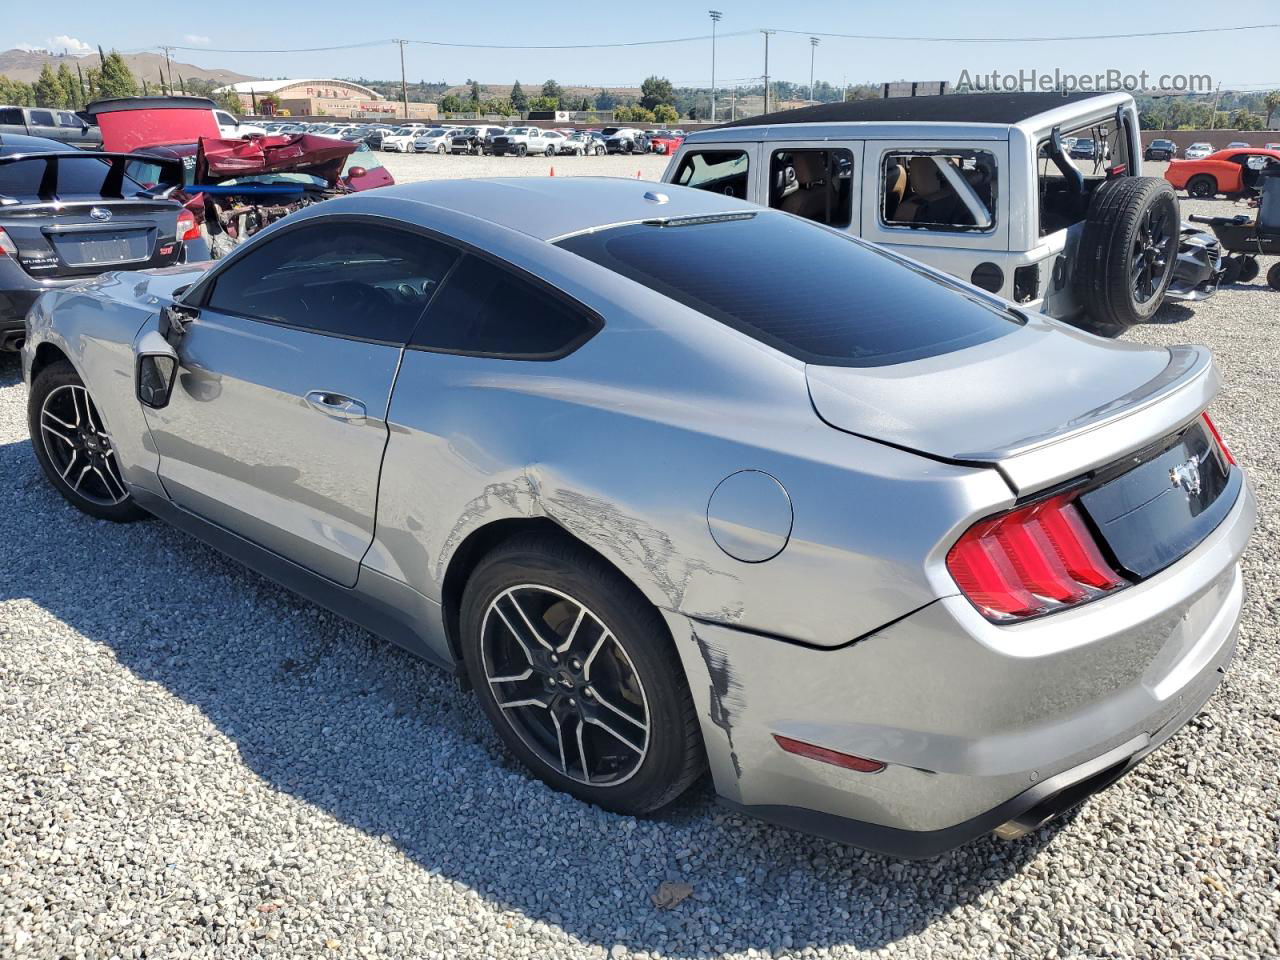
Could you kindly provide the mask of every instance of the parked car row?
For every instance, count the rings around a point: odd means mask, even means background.
[[[1257,195],[1263,174],[1280,166],[1280,144],[1273,144],[1266,147],[1232,146],[1216,151],[1211,150],[1208,144],[1189,146],[1183,160],[1171,159],[1164,178],[1177,189],[1184,189],[1189,197],[1205,199],[1221,194],[1230,199],[1238,199]],[[1194,149],[1202,145],[1208,152]]]

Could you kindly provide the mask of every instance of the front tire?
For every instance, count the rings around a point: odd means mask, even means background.
[[[528,151],[527,146],[523,144],[517,145],[516,153],[518,157],[522,158],[526,156]]]
[[[90,516],[114,522],[129,522],[144,518],[146,513],[137,506],[123,481],[112,443],[101,418],[83,382],[69,362],[64,360],[53,363],[41,370],[33,382],[28,402],[28,421],[34,452],[47,479],[70,504]]]
[[[666,626],[656,609],[610,565],[569,538],[539,534],[517,537],[486,555],[469,580],[462,599],[460,624],[464,658],[483,710],[509,751],[549,786],[609,810],[630,815],[648,814],[674,801],[703,771],[705,760],[694,706]]]

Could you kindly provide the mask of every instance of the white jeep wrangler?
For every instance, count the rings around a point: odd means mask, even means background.
[[[1213,236],[1180,221],[1177,195],[1165,180],[1142,177],[1138,117],[1129,94],[1014,93],[910,97],[827,104],[747,119],[689,135],[672,158],[662,179],[667,182],[716,191],[794,213],[885,246],[1022,305],[1110,337],[1151,317],[1166,297],[1194,301],[1214,293],[1221,273],[1220,250]],[[1099,147],[1091,159],[1072,159],[1069,138],[1091,138]]]

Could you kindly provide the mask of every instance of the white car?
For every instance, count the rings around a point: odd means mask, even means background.
[[[1190,145],[1184,153],[1184,158],[1190,160],[1204,159],[1214,152],[1213,146],[1206,142],[1197,142]]]
[[[418,153],[433,153],[444,154],[450,151],[450,141],[453,131],[442,127],[421,130],[413,139],[413,150]]]
[[[392,133],[384,136],[382,140],[382,149],[386,151],[407,153],[414,152],[414,140],[422,133],[421,128],[404,126],[398,128]]]
[[[220,135],[224,138],[230,139],[246,137],[252,135],[266,135],[267,131],[264,127],[252,124],[244,123],[225,110],[214,110],[215,118],[218,124]]]

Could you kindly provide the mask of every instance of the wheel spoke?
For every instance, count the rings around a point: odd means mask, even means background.
[[[563,653],[570,649],[576,637],[578,630],[581,625],[586,613],[586,608],[580,605],[578,613],[566,639],[556,649],[556,653]]]
[[[583,675],[585,680],[590,681],[592,664],[605,642],[611,635],[609,631],[605,629],[599,638],[584,662],[583,669]]]
[[[636,719],[600,695],[599,692],[592,688],[593,700],[613,713],[637,727],[643,732],[648,732],[648,725],[645,721]]]
[[[72,467],[76,462],[79,452],[78,450],[73,450],[72,455],[60,473],[60,478],[65,481]]]
[[[554,646],[547,641],[533,624],[525,613],[523,608],[516,599],[515,594],[513,590],[509,590],[506,595],[507,599],[509,600],[532,635],[539,643],[549,651],[555,652]]]
[[[598,717],[592,717],[584,716],[583,720],[603,730],[637,754],[643,755],[644,751],[643,747],[635,744],[632,740],[603,721]]]
[[[576,742],[584,780],[589,784],[591,781],[591,776],[587,761],[583,735],[585,726],[580,720],[576,730]]]
[[[46,407],[42,412],[43,417],[53,421],[59,426],[68,430],[75,430],[77,425],[74,423],[68,423],[55,415]]]
[[[42,430],[55,437],[74,449],[76,445],[75,441],[63,434],[55,428],[48,425],[42,422],[41,426]]]
[[[85,465],[78,475],[72,487],[74,491],[79,492],[80,485],[84,478],[92,468],[92,463],[90,463]]]
[[[529,648],[524,639],[495,601],[492,610],[496,612],[525,655],[527,661],[532,665],[533,661],[532,653]]]
[[[535,707],[543,709],[549,709],[550,705],[549,700],[539,697],[526,697],[509,701],[499,702],[498,705],[501,709],[506,710],[514,709],[524,707]]]
[[[559,763],[561,771],[567,774],[567,768],[563,737],[563,728],[561,719],[555,711],[551,711],[550,715],[555,731],[555,735],[559,756]]]
[[[511,683],[525,680],[533,675],[533,670],[530,668],[518,674],[488,678],[491,685],[503,683]]]

